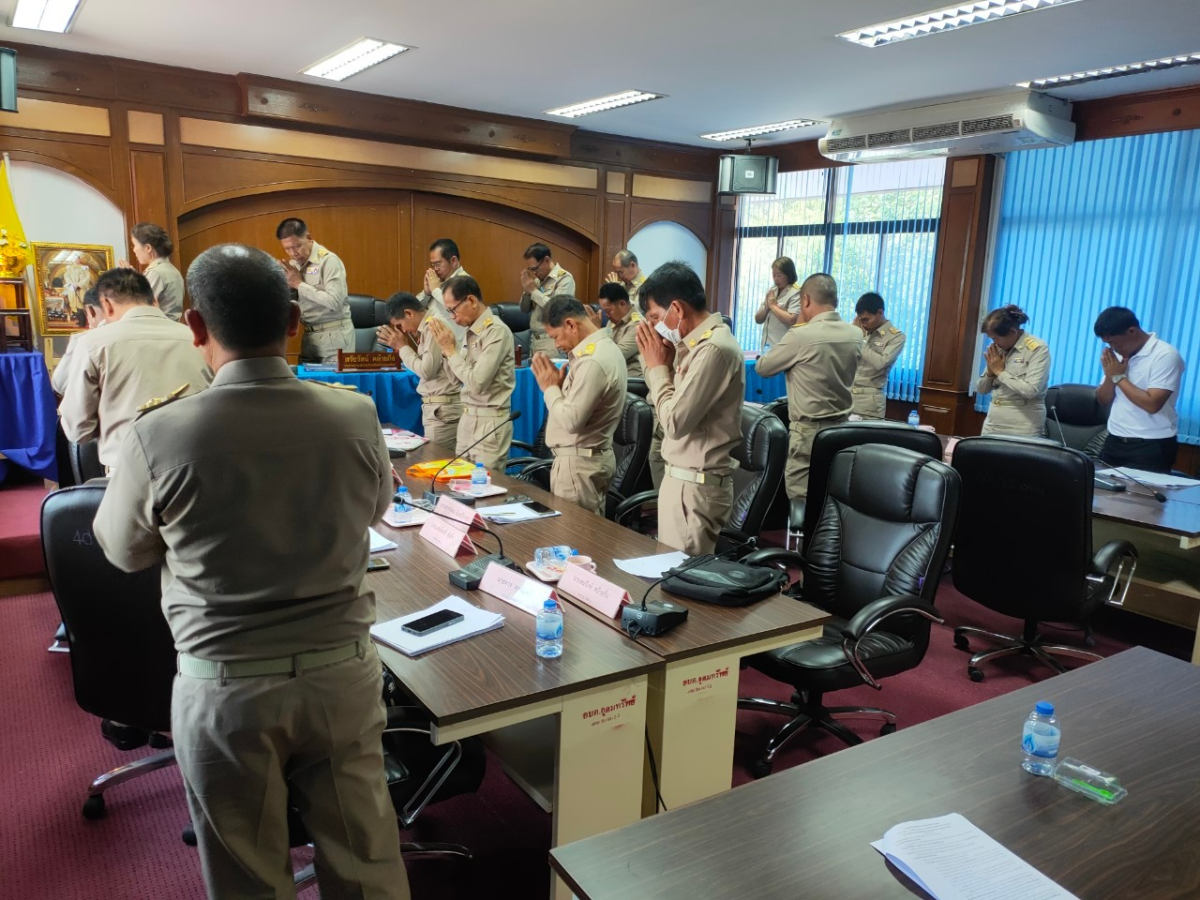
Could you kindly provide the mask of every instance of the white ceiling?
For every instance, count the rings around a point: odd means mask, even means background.
[[[464,0],[444,4],[403,0],[288,0],[287,4],[265,0],[85,0],[69,34],[55,35],[0,26],[0,39],[227,73],[245,72],[318,83],[297,72],[364,35],[418,48],[342,83],[347,89],[543,119],[542,110],[630,88],[662,92],[668,99],[573,120],[579,127],[621,135],[710,146],[698,134],[796,118],[816,119],[1002,91],[1022,80],[1200,51],[1199,0],[1091,0],[871,50],[835,38],[842,31],[947,5],[939,0],[609,0]],[[1071,100],[1200,83],[1200,65],[1174,71],[1132,76],[1055,92]],[[812,138],[825,133],[821,126],[780,136],[779,141]],[[0,0],[7,23],[17,0]]]

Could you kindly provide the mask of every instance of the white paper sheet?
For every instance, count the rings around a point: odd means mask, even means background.
[[[616,566],[627,573],[640,577],[652,579],[659,579],[669,569],[683,564],[689,557],[681,551],[672,552],[637,558],[625,559],[613,559]]]
[[[486,611],[456,596],[451,595],[427,609],[372,626],[370,632],[373,640],[391,647],[408,656],[414,656],[501,627],[505,621],[503,615]],[[457,623],[422,636],[413,635],[403,631],[402,625],[443,609],[449,609],[463,615],[463,620]]]
[[[515,523],[562,515],[556,511],[551,511],[547,513],[538,513],[521,503],[510,503],[508,504],[499,504],[478,509],[479,514],[486,519],[502,524]]]
[[[419,448],[428,442],[427,438],[409,431],[400,429],[390,430],[384,429],[385,443],[389,449],[402,450],[407,452]]]
[[[1119,469],[1097,467],[1096,474],[1101,476],[1110,475],[1119,478],[1128,475],[1140,482],[1160,488],[1191,487],[1200,485],[1200,481],[1184,477],[1123,467]]]
[[[875,848],[937,900],[1079,900],[1075,896],[1061,887],[955,812],[942,817],[901,823],[889,829],[881,840],[871,843]]]
[[[369,528],[370,546],[370,553],[386,552],[390,550],[397,549],[398,545],[378,532],[373,528]]]

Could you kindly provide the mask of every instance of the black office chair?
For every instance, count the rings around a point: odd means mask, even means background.
[[[519,480],[537,485],[549,491],[549,470],[553,460],[553,454],[544,441],[546,426],[544,420],[532,444],[524,441],[512,440],[511,447],[525,451],[526,455],[509,458],[505,464],[506,472]],[[547,463],[544,468],[533,465],[541,462]]]
[[[385,303],[372,296],[359,294],[349,294],[348,299],[354,333],[356,352],[384,351],[388,349],[377,343],[376,328],[388,323],[387,308]]]
[[[1047,412],[1044,434],[1049,439],[1085,453],[1094,459],[1099,458],[1108,434],[1107,423],[1111,405],[1098,402],[1095,386],[1076,384],[1064,384],[1050,387],[1045,395],[1045,404]]]
[[[943,457],[942,443],[935,433],[912,428],[906,424],[884,421],[846,422],[827,428],[818,433],[813,443],[808,487],[805,499],[791,501],[789,517],[789,539],[799,539],[801,553],[807,555],[808,541],[824,508],[824,494],[829,468],[834,458],[841,450],[866,444],[882,444],[903,448],[939,460]]]
[[[98,449],[100,444],[96,439],[79,443],[69,442],[68,451],[72,475],[75,484],[80,485],[90,480],[105,477],[106,473],[105,467],[100,463]]]
[[[70,659],[76,703],[87,713],[151,732],[156,746],[170,746],[163,734],[170,732],[171,690],[177,667],[174,642],[160,607],[161,592],[159,566],[128,575],[110,564],[93,537],[93,521],[107,485],[103,480],[56,491],[46,496],[41,509],[41,537],[47,575],[71,645]],[[97,819],[106,815],[105,792],[119,784],[175,763],[174,750],[165,749],[100,775],[91,782],[82,811],[86,819]]]
[[[511,303],[503,302],[490,305],[490,310],[501,319],[508,328],[515,334],[529,330],[530,326],[529,315],[521,310],[519,303]]]
[[[733,328],[733,322],[730,316],[724,314],[720,314],[722,321],[732,332]]]
[[[778,489],[762,525],[763,530],[771,532],[784,530],[790,532],[790,518],[791,504],[787,494],[786,486],[781,478]],[[790,419],[786,395],[763,405],[763,409],[779,418],[786,431],[789,427]]]
[[[789,703],[757,698],[739,698],[738,708],[787,714],[790,721],[767,743],[764,756],[752,765],[757,778],[769,773],[780,749],[806,726],[822,727],[848,744],[862,743],[858,735],[838,723],[841,718],[881,717],[883,735],[896,730],[895,714],[875,707],[825,707],[824,694],[865,684],[881,690],[879,681],[918,666],[927,651],[931,622],[942,623],[933,601],[949,547],[959,503],[959,477],[950,467],[925,455],[900,447],[869,444],[839,451],[830,466],[819,519],[810,536],[807,556],[780,549],[759,550],[742,560],[752,565],[798,565],[803,571],[802,590],[792,592],[833,615],[820,638],[749,658],[749,665],[775,679],[792,685],[796,692]]]
[[[1066,671],[1055,656],[1097,661],[1101,656],[1082,648],[1046,643],[1039,632],[1039,623],[1061,623],[1083,629],[1085,643],[1091,646],[1091,617],[1106,602],[1122,603],[1136,568],[1138,550],[1126,540],[1110,541],[1093,555],[1092,543],[1093,461],[1082,452],[1037,440],[991,436],[966,438],[955,446],[952,465],[962,479],[962,502],[954,548],[953,582],[958,592],[992,610],[1024,622],[1020,637],[964,626],[955,629],[955,646],[969,652],[968,636],[980,636],[999,645],[997,649],[975,653],[968,664],[968,675],[976,682],[984,679],[980,664],[995,658],[1019,653],[1033,657],[1060,673]]]

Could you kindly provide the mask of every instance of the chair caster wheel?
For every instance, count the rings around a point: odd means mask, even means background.
[[[1084,635],[1083,642],[1084,646],[1090,649],[1096,647],[1096,642],[1093,634],[1090,631]]]
[[[197,835],[192,824],[185,826],[182,832],[181,838],[184,844],[191,847],[196,847],[198,843]]]
[[[156,732],[151,732],[148,739],[148,743],[151,748],[160,750],[165,749],[173,748],[173,742],[171,738],[166,735]]]
[[[968,674],[971,680],[977,683],[983,681],[985,677],[984,673],[980,669],[971,667],[972,668],[968,668]]]
[[[751,766],[751,773],[756,779],[765,777],[771,774],[773,767],[773,763],[765,759],[761,759],[755,761]]]
[[[92,795],[87,798],[82,808],[82,814],[85,819],[92,821],[102,819],[106,814],[106,807],[103,795]]]
[[[954,634],[954,644],[956,649],[969,652],[970,648],[968,639],[963,635]]]
[[[888,722],[881,727],[879,734],[883,736],[889,735],[895,733],[897,729],[896,723]]]

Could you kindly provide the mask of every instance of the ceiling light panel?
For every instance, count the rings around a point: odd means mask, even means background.
[[[721,142],[739,140],[813,126],[821,123],[817,120],[798,119],[764,125],[734,130],[700,135],[705,139]]]
[[[870,48],[874,48],[902,41],[960,29],[965,27],[999,20],[1023,13],[1039,11],[1078,2],[1081,0],[980,0],[976,2],[955,5],[909,17],[889,21],[841,33],[837,37]]]
[[[365,38],[303,70],[302,74],[337,82],[342,81],[365,70],[413,48],[406,46],[374,39]]]
[[[1038,89],[1079,85],[1091,82],[1148,72],[1165,70],[1200,64],[1200,52],[1122,65],[1094,69],[1018,83],[1020,87]]]
[[[39,30],[58,33],[65,33],[71,25],[80,4],[81,0],[18,0],[17,6],[12,18],[11,27]]]
[[[638,90],[629,90],[567,106],[546,110],[544,114],[568,118],[575,118],[640,103],[663,98],[666,95]]]

